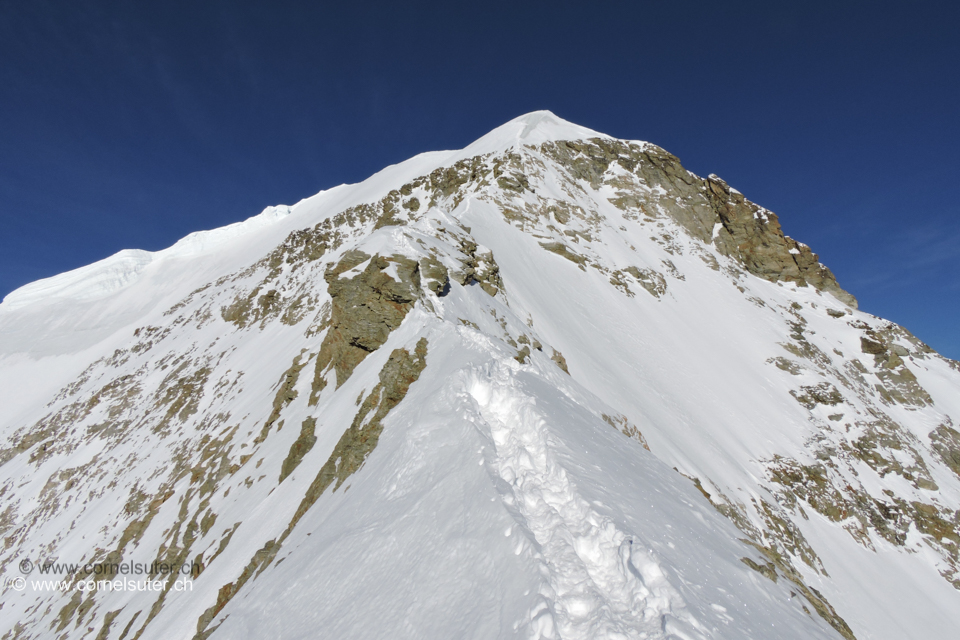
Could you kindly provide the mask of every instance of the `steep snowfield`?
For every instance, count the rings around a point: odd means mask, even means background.
[[[960,623],[957,553],[960,533],[960,366],[935,354],[903,329],[859,311],[805,246],[783,238],[774,214],[753,206],[715,177],[701,181],[652,144],[621,142],[538,111],[501,126],[463,150],[423,154],[352,186],[341,186],[220,230],[195,234],[161,253],[129,252],[19,289],[0,303],[0,568],[4,576],[0,637],[45,638],[634,638],[696,640],[727,638],[949,638]],[[147,576],[19,569],[23,560],[97,565],[163,562],[203,567],[186,588],[181,575],[159,575],[159,591],[83,590],[85,578],[146,580]]]

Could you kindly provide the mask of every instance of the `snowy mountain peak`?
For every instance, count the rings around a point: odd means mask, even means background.
[[[528,145],[536,145],[552,141],[598,138],[611,138],[606,135],[567,121],[546,110],[529,112],[498,127],[469,145],[457,154],[458,159],[504,151],[517,146]]]
[[[425,154],[223,233],[214,232],[177,244],[116,286],[104,265],[34,289],[35,303],[0,307],[0,529],[5,586],[0,635],[34,638],[400,637],[405,638],[887,639],[949,637],[960,621],[960,364],[941,357],[903,328],[862,312],[808,246],[784,235],[777,217],[716,177],[694,176],[669,152],[647,143],[616,140],[538,112],[510,121],[462,151]]]

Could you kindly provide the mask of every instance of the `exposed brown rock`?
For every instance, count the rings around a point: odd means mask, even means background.
[[[558,351],[554,349],[550,357],[558,366],[562,370],[569,375],[568,367],[565,359],[563,355]]]
[[[314,417],[308,417],[303,421],[300,434],[296,441],[292,444],[287,457],[282,464],[279,482],[281,482],[295,470],[302,460],[305,455],[312,449],[317,440],[314,434],[316,421]]]
[[[254,443],[258,444],[264,441],[273,425],[278,421],[282,410],[294,400],[299,395],[295,388],[301,371],[307,363],[302,360],[303,352],[295,357],[290,367],[282,376],[278,384],[271,411]]]
[[[332,300],[330,326],[321,346],[316,363],[313,390],[309,404],[315,405],[325,384],[325,375],[331,368],[335,370],[338,388],[348,379],[357,365],[368,355],[385,343],[391,332],[399,326],[420,295],[420,274],[418,262],[400,255],[388,257],[371,256],[359,251],[351,251],[346,253],[337,265],[327,270],[325,277]],[[341,274],[370,260],[362,272],[351,278],[340,278]],[[386,271],[391,264],[395,267],[399,280],[394,280]]]
[[[717,235],[715,243],[721,253],[736,258],[749,272],[771,281],[787,281],[829,292],[849,306],[856,308],[857,304],[854,297],[839,287],[832,272],[822,264],[808,246],[783,235],[777,215],[752,203],[716,176],[710,176],[706,181],[707,193],[723,227]]]
[[[565,244],[558,242],[541,242],[540,246],[549,251],[565,258],[577,264],[580,268],[585,270],[584,264],[586,263],[586,258],[572,251]]]
[[[269,566],[298,522],[329,486],[335,482],[334,490],[338,489],[348,477],[359,469],[376,446],[383,428],[382,420],[403,399],[426,365],[427,339],[420,338],[412,355],[404,349],[394,349],[379,375],[380,381],[362,403],[360,410],[309,488],[287,528],[278,539],[268,541],[253,557],[236,581],[223,585],[218,594],[217,601],[200,616],[194,640],[204,640],[217,628],[208,626],[254,574],[258,575]],[[310,441],[313,425],[306,425],[300,436],[309,431],[304,441]]]
[[[476,282],[489,296],[496,296],[503,288],[503,284],[499,274],[499,267],[494,259],[492,251],[480,252],[476,243],[467,239],[461,239],[460,248],[465,257],[461,261],[462,269],[451,274],[452,279],[465,287]]]
[[[749,557],[740,558],[747,566],[774,582],[781,576],[790,581],[811,605],[817,613],[847,640],[855,640],[855,636],[847,624],[820,592],[806,584],[801,573],[795,569],[790,558],[798,557],[814,571],[826,575],[821,561],[794,523],[778,514],[780,507],[761,501],[754,501],[754,505],[764,524],[764,528],[760,529],[746,516],[744,506],[731,501],[720,492],[714,499],[704,490],[699,478],[693,478],[694,484],[719,512],[732,521],[747,537],[743,541],[756,549],[767,560],[759,562]]]
[[[428,256],[420,260],[420,270],[422,278],[428,289],[429,289],[439,296],[444,296],[449,290],[449,275],[445,266],[433,256]]]
[[[768,363],[772,363],[778,368],[795,376],[800,376],[802,369],[798,363],[783,357],[775,357],[767,360]]]
[[[425,338],[420,338],[413,355],[403,349],[394,350],[378,376],[380,381],[363,401],[355,418],[336,446],[333,452],[314,480],[294,518],[294,523],[302,516],[330,484],[335,481],[334,490],[338,489],[348,477],[357,471],[376,446],[383,428],[382,420],[405,396],[411,384],[416,381],[426,364],[427,342]]]
[[[876,355],[884,353],[886,350],[886,346],[880,342],[864,337],[860,337],[861,345],[861,349],[864,354]]]
[[[218,593],[217,601],[199,617],[197,625],[197,633],[193,636],[194,640],[203,640],[211,635],[217,628],[207,629],[210,623],[259,568],[261,570],[270,564],[281,546],[273,540],[269,540],[261,550],[258,550],[235,582],[228,583],[222,586]]]
[[[823,382],[816,385],[801,387],[800,392],[794,391],[790,392],[798,402],[808,409],[813,409],[819,404],[821,405],[834,406],[844,401],[843,397],[837,389],[831,383]]]
[[[551,142],[540,146],[540,150],[567,169],[574,179],[587,181],[594,190],[605,184],[618,189],[617,196],[609,201],[623,210],[626,218],[637,219],[637,212],[654,219],[660,210],[678,223],[693,237],[705,243],[714,243],[720,252],[737,260],[750,273],[771,281],[791,281],[803,286],[809,285],[832,294],[847,305],[857,307],[855,298],[839,287],[832,272],[821,264],[809,247],[784,235],[776,215],[752,203],[715,175],[703,180],[684,169],[677,158],[657,146],[597,138],[588,140]],[[608,170],[615,163],[633,176],[609,177]],[[651,189],[661,188],[667,193],[662,197],[635,188],[640,183]],[[714,225],[723,225],[714,239]]]
[[[640,269],[631,265],[623,270],[634,277],[640,285],[643,288],[656,298],[660,298],[666,293],[667,287],[666,281],[662,274],[651,269]]]
[[[634,425],[623,415],[612,417],[606,414],[600,414],[604,421],[628,437],[638,441],[644,448],[650,451],[650,447],[639,429]]]
[[[939,426],[929,435],[933,449],[944,463],[955,473],[960,477],[960,432],[945,424]]]

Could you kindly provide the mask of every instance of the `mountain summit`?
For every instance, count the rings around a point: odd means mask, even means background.
[[[14,291],[0,305],[0,525],[4,587],[0,632],[2,638],[455,638],[888,639],[949,637],[960,622],[960,364],[943,358],[900,326],[862,312],[808,246],[783,234],[778,218],[714,175],[701,179],[655,144],[613,139],[541,111],[508,122],[462,150],[424,153],[355,185],[344,185],[225,228],[194,234],[161,252],[130,251]]]

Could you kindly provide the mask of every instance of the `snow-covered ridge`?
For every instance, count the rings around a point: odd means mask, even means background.
[[[215,229],[191,233],[170,247],[156,252],[128,249],[86,266],[27,284],[8,294],[0,305],[0,310],[9,311],[22,308],[40,301],[62,299],[81,301],[101,298],[130,285],[138,279],[145,268],[159,260],[203,254],[239,237],[255,232],[284,218],[291,213],[291,206],[280,205],[268,207],[262,212],[243,221]]]
[[[289,215],[296,206],[277,205],[266,208],[263,212],[244,221],[211,230],[191,233],[169,248],[154,252],[135,249],[128,249],[86,266],[27,284],[8,294],[0,304],[0,311],[10,311],[23,308],[38,302],[56,299],[82,301],[105,297],[136,282],[148,266],[162,259],[203,254],[236,238],[252,233]],[[492,153],[501,152],[519,145],[535,145],[549,141],[612,137],[563,120],[549,111],[543,110],[522,115],[498,127],[461,150],[420,154],[412,161],[426,160],[432,165],[429,169],[450,165],[461,159]],[[321,192],[299,204],[306,204],[325,192]]]
[[[960,391],[960,364],[946,361],[902,328],[859,311],[807,247],[782,235],[776,216],[733,191],[721,179],[689,177],[674,156],[652,145],[602,138],[545,112],[515,119],[464,150],[425,153],[291,206],[287,216],[231,239],[193,235],[161,255],[128,251],[109,269],[81,277],[72,288],[125,286],[84,304],[59,296],[0,316],[0,580],[5,586],[0,635],[52,639],[335,637],[710,640],[893,640],[953,637],[960,620]],[[198,565],[191,589],[166,575],[165,590],[49,589],[42,579],[66,580],[75,570],[27,571],[44,563],[98,563],[110,561]],[[770,249],[744,258],[754,244]]]

